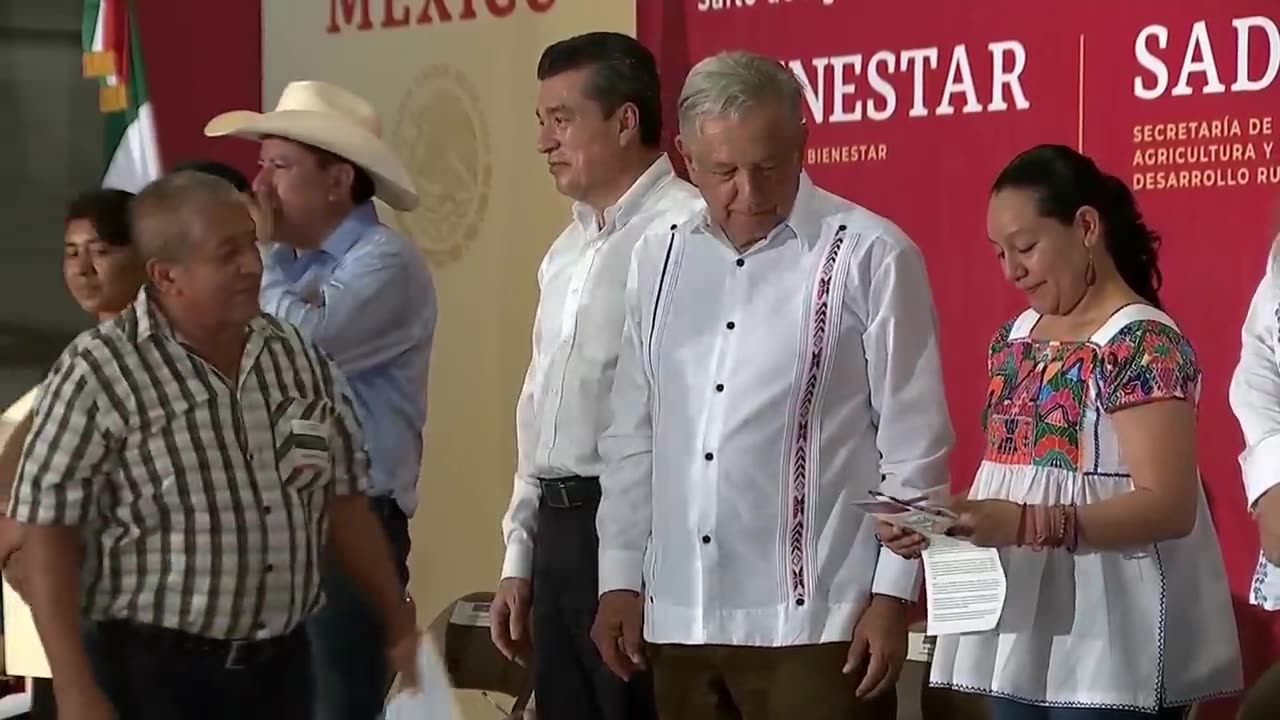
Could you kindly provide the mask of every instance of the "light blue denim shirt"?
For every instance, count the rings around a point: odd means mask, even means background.
[[[438,307],[431,275],[417,248],[406,238],[380,223],[372,202],[357,206],[316,251],[299,251],[280,244],[265,252],[261,299],[263,310],[295,325],[334,359],[349,382],[363,426],[371,463],[370,496],[393,496],[407,515],[412,516],[417,506],[417,485],[422,457],[422,432],[426,419],[428,367]]]

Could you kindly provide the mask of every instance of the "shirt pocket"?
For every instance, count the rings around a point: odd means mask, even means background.
[[[288,398],[276,403],[271,414],[276,442],[276,462],[281,480],[285,487],[296,492],[312,492],[328,487],[332,478],[332,448],[335,434],[333,425],[335,412],[332,402],[324,399]]]

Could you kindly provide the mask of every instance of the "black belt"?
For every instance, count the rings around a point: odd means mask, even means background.
[[[601,490],[598,477],[584,477],[574,476],[562,478],[538,478],[540,484],[542,501],[547,505],[554,508],[565,509],[574,508],[596,502],[601,498]]]
[[[230,670],[253,668],[264,663],[302,639],[305,629],[300,626],[283,635],[271,638],[234,640],[210,638],[160,626],[121,620],[114,620],[97,623],[97,634],[107,643],[127,638],[158,652],[179,652],[206,657],[211,663]]]

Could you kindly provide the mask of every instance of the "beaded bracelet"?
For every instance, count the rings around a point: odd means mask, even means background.
[[[1072,553],[1076,552],[1079,546],[1080,538],[1080,532],[1078,520],[1078,507],[1072,503],[1067,510],[1067,518],[1068,532],[1066,536],[1065,549]]]
[[[1031,504],[1022,504],[1020,508],[1019,524],[1015,542],[1018,547],[1028,546],[1037,551],[1048,548],[1062,548],[1074,553],[1079,545],[1080,537],[1077,508],[1074,504],[1070,505],[1060,504],[1051,505]]]

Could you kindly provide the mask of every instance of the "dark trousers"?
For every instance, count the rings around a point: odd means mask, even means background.
[[[892,687],[874,699],[862,701],[854,695],[864,670],[843,674],[849,643],[829,643],[825,644],[785,647],[649,645],[649,655],[653,669],[659,710],[662,720],[893,720],[896,716],[896,695]]]
[[[381,714],[393,676],[387,664],[385,632],[380,621],[358,587],[333,561],[326,566],[322,581],[326,604],[308,620],[307,627],[312,650],[316,693],[314,717],[318,720],[372,720]],[[407,563],[410,547],[408,519],[395,500],[388,498],[370,498],[371,509],[380,520],[393,554],[392,561],[400,575],[402,587],[407,586],[409,575]]]
[[[1277,663],[1261,675],[1251,688],[1247,690],[1241,703],[1238,715],[1238,720],[1268,720],[1273,717],[1280,705],[1280,663]]]
[[[227,656],[196,646],[175,633],[121,621],[100,623],[91,631],[90,654],[100,685],[121,720],[310,720],[312,697],[310,655],[305,631],[299,629],[274,644],[270,652],[254,653],[233,669],[227,667]]]
[[[564,508],[551,507],[544,498],[538,512],[537,531],[533,562],[532,627],[536,711],[539,717],[554,720],[651,720],[656,717],[650,677],[646,674],[634,675],[629,683],[618,679],[604,664],[590,637],[598,600],[596,512],[599,502],[598,492],[576,507]]]
[[[31,683],[32,705],[29,714],[29,720],[57,720],[56,702],[53,691],[52,679],[46,678],[33,678]]]
[[[1171,708],[1162,710],[1155,714],[1144,713],[1139,711],[1092,708],[1063,708],[1039,706],[1001,698],[990,698],[989,703],[991,720],[1180,720],[1186,716],[1187,708]]]

